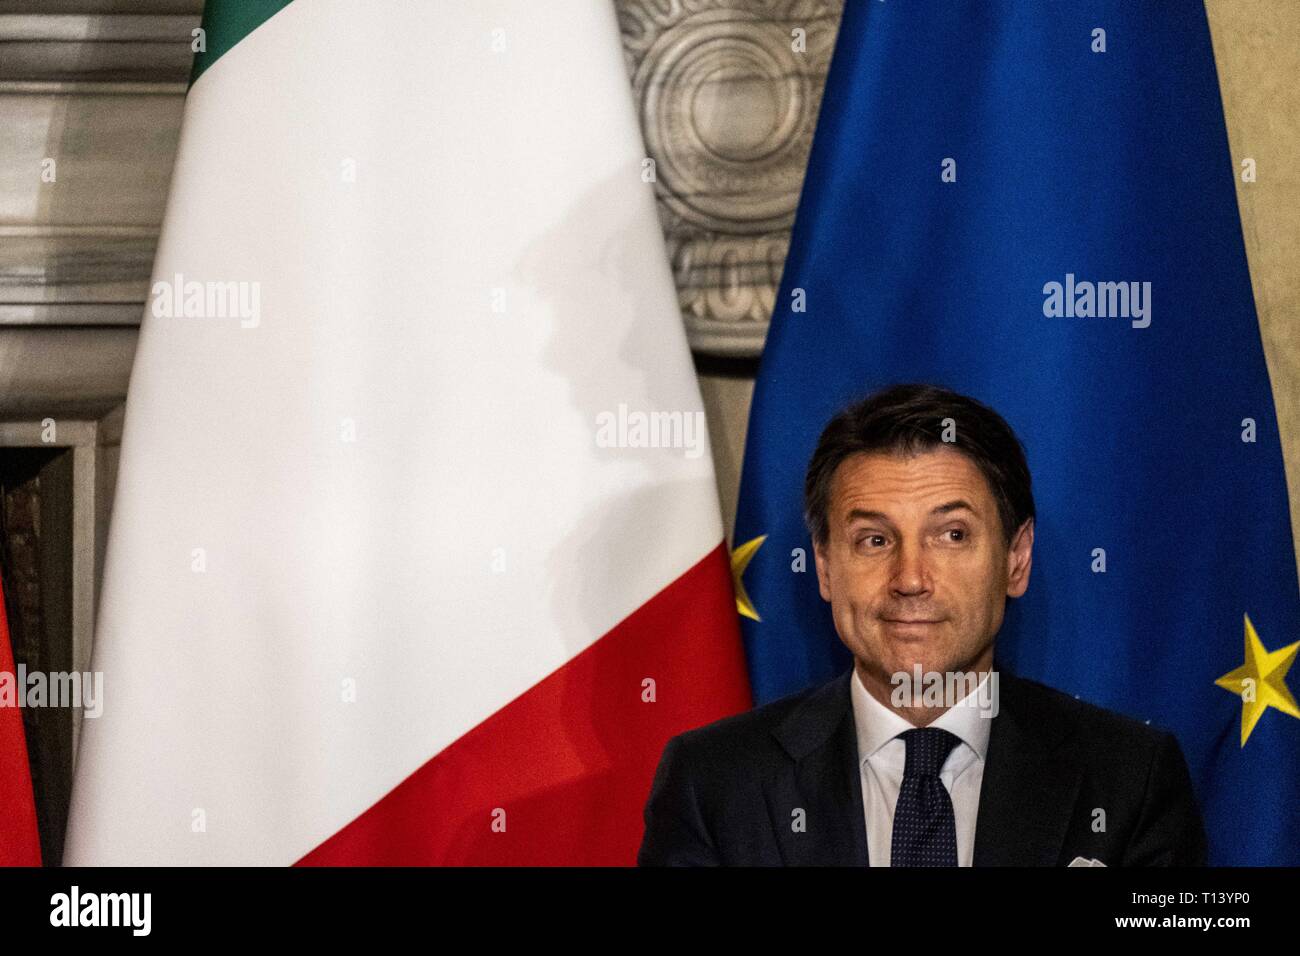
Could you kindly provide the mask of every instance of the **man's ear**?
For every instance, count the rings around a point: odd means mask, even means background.
[[[1007,596],[1017,598],[1024,594],[1028,585],[1032,561],[1032,550],[1034,535],[1034,522],[1032,518],[1026,520],[1013,538],[1008,553],[1008,575]]]
[[[830,602],[829,573],[827,567],[826,542],[814,542],[814,559],[821,597],[826,601]]]

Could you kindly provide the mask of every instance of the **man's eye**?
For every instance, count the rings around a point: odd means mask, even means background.
[[[859,544],[871,548],[883,546],[885,539],[884,535],[874,534],[870,534],[859,539]]]
[[[958,541],[963,541],[966,537],[966,532],[962,529],[949,529],[945,534],[956,536],[949,540]]]

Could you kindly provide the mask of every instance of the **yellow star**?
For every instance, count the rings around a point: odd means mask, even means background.
[[[743,582],[743,575],[748,565],[767,537],[766,533],[733,549],[731,553],[731,569],[738,613],[757,621],[761,620],[746,591]]]
[[[1248,615],[1245,615],[1245,660],[1242,666],[1218,679],[1216,685],[1242,696],[1241,746],[1243,747],[1265,710],[1271,706],[1300,720],[1300,709],[1285,682],[1285,677],[1300,650],[1300,641],[1271,652],[1265,649]]]

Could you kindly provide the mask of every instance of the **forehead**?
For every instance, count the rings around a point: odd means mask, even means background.
[[[986,516],[991,516],[993,497],[991,488],[976,464],[967,456],[950,448],[940,446],[911,455],[883,452],[859,453],[846,458],[837,468],[832,478],[831,499],[840,513],[854,508],[887,511],[889,506],[936,505],[963,498]]]

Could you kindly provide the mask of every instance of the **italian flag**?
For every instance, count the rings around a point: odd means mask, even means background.
[[[750,706],[707,436],[689,429],[703,414],[662,238],[611,2],[209,0],[130,390],[92,665],[104,674],[103,716],[84,721],[64,864],[633,864],[654,767],[669,736]]]
[[[21,709],[22,696],[25,688],[18,684],[16,666],[9,635],[2,580],[0,580],[0,866],[40,866],[41,858],[37,817]]]

